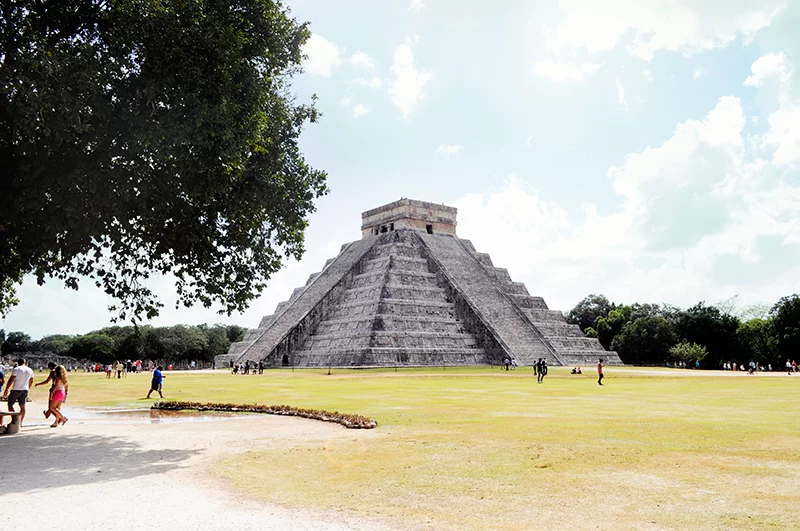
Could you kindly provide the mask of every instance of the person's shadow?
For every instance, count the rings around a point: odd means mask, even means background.
[[[40,433],[27,433],[23,436],[16,435],[0,437],[0,453],[3,457],[0,476],[4,477],[2,492],[17,493],[68,485],[78,485],[161,473],[177,467],[197,453],[197,450],[143,450],[139,445],[124,438],[108,436],[79,434],[71,435],[60,433],[56,437],[49,429]],[[8,478],[17,478],[11,482]],[[32,431],[36,428],[25,428]]]

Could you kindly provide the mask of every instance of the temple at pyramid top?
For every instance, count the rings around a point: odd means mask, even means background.
[[[215,359],[216,366],[262,362],[267,366],[324,367],[424,366],[500,364],[506,359],[513,359],[520,365],[531,365],[542,357],[551,365],[590,365],[602,357],[608,364],[622,364],[616,352],[606,352],[596,338],[585,338],[578,326],[567,323],[561,311],[549,309],[542,297],[530,295],[524,283],[514,282],[506,269],[494,265],[488,254],[477,252],[470,241],[456,236],[456,208],[404,198],[362,214],[362,239],[343,245],[338,255],[328,260],[321,271],[310,276],[305,285],[295,289],[289,300],[278,304],[273,314],[263,317],[257,328],[248,329],[242,342],[232,344],[228,353]]]
[[[398,230],[409,229],[432,234],[456,234],[456,221],[457,209],[453,207],[404,198],[397,201],[362,213],[362,238]]]

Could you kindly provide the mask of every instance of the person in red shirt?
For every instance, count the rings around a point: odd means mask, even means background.
[[[603,371],[603,359],[599,359],[599,361],[597,365],[598,379],[598,383],[599,385],[603,385],[602,380],[604,376]]]

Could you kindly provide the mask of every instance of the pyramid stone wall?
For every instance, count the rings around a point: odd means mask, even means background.
[[[488,254],[477,252],[471,242],[455,236],[456,210],[451,207],[404,199],[362,214],[362,240],[343,245],[339,256],[327,261],[322,271],[310,276],[305,286],[294,290],[289,300],[279,304],[274,314],[263,318],[257,329],[248,330],[242,342],[234,343],[227,354],[216,358],[217,367],[248,360],[274,366],[317,367],[358,367],[499,364],[505,357],[514,359],[523,366],[545,357],[550,365],[588,365],[601,357],[611,364],[621,363],[616,353],[605,351],[596,339],[585,338],[578,327],[567,323],[560,312],[549,309],[542,298],[530,295],[524,284],[512,280],[507,270],[494,265]]]

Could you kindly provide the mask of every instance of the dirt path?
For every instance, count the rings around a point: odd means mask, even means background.
[[[51,430],[39,411],[29,412],[29,419],[19,435],[0,437],[0,503],[4,520],[17,529],[52,530],[55,524],[47,516],[57,514],[58,529],[124,530],[139,529],[308,530],[381,529],[380,523],[346,516],[286,508],[239,498],[210,473],[214,460],[226,454],[244,452],[254,447],[281,445],[310,440],[324,441],[347,436],[348,430],[337,425],[302,419],[262,415],[243,418],[210,419],[152,425],[147,418],[106,420],[80,417],[80,411],[65,411],[72,419],[63,427]]]

